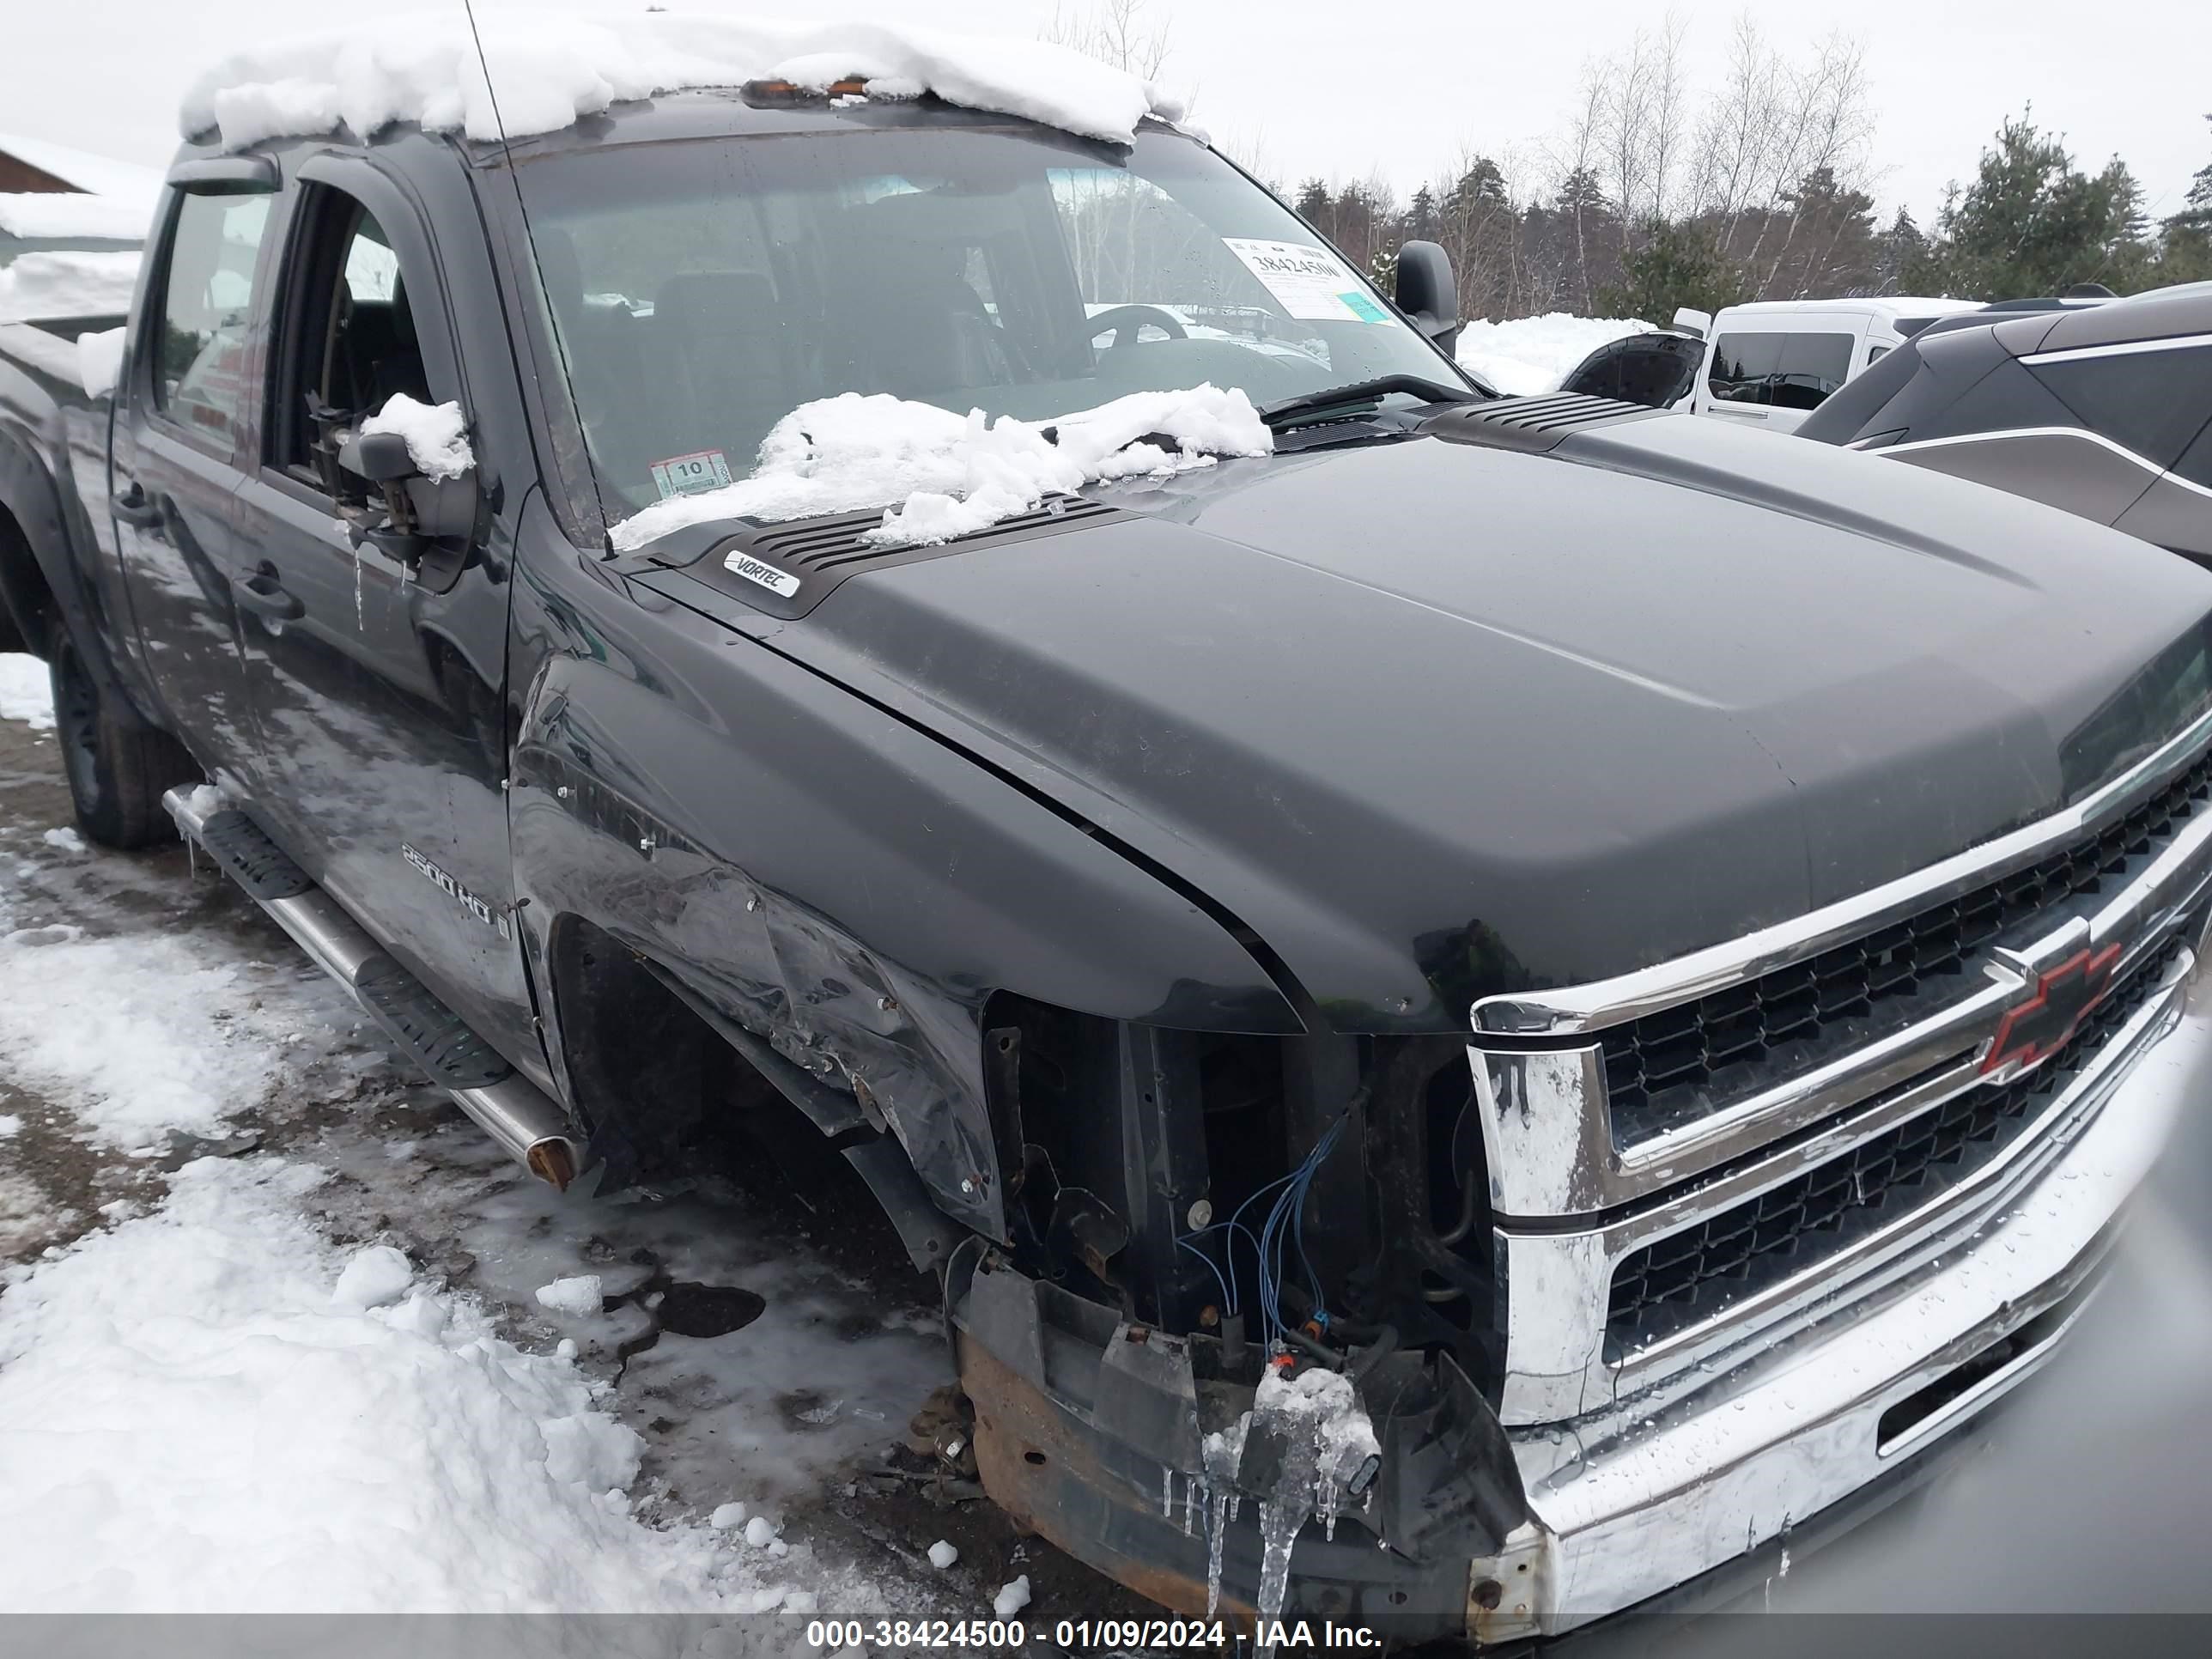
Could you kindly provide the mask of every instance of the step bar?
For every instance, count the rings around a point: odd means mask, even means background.
[[[210,787],[168,790],[162,801],[183,838],[229,876],[421,1066],[427,1075],[503,1148],[534,1176],[564,1191],[584,1166],[584,1152],[561,1107],[511,1066],[397,962],[240,811],[224,803]]]

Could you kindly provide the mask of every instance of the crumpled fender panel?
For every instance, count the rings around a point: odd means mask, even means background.
[[[981,1079],[981,1009],[999,988],[1103,1017],[1201,1030],[1295,1032],[1297,1019],[1248,951],[1200,908],[954,749],[705,616],[631,589],[553,541],[542,522],[518,565],[511,681],[519,700],[508,799],[521,935],[541,988],[551,933],[563,917],[580,917],[680,977],[690,989],[821,1081],[874,1104],[946,1212],[990,1235],[1005,1237],[1002,1193]],[[540,1003],[557,1061],[557,1012]]]

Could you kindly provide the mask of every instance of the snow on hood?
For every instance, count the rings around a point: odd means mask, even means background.
[[[684,525],[742,517],[773,522],[885,507],[884,523],[863,538],[881,545],[933,544],[971,533],[1036,507],[1045,495],[1109,479],[1164,476],[1213,464],[1218,456],[1258,456],[1273,453],[1273,436],[1243,391],[1204,385],[1184,391],[1135,393],[1051,422],[1030,422],[1004,416],[993,423],[980,409],[963,416],[933,404],[854,392],[804,404],[778,422],[763,440],[754,474],[720,489],[664,499],[612,528],[613,546],[628,551]]]
[[[1562,312],[1494,323],[1479,319],[1464,326],[1456,345],[1456,360],[1510,397],[1552,392],[1590,352],[1614,339],[1653,330],[1653,324],[1637,319],[1585,318]]]
[[[362,138],[396,122],[488,140],[544,133],[617,103],[671,91],[780,79],[813,91],[848,78],[866,82],[871,96],[905,99],[932,93],[950,103],[1029,118],[1089,137],[1127,143],[1147,113],[1174,119],[1182,106],[1143,79],[1051,44],[875,24],[775,25],[715,15],[657,12],[603,21],[487,13],[481,17],[483,46],[498,96],[495,112],[466,18],[456,6],[450,13],[378,16],[374,25],[246,47],[222,58],[196,78],[183,98],[179,125],[188,139],[219,127],[225,149],[238,149],[271,137],[314,136],[343,125]]]

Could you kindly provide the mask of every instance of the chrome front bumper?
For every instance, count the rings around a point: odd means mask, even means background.
[[[1972,1232],[1869,1293],[1863,1283],[1832,1313],[1729,1370],[1695,1374],[1692,1391],[1655,1390],[1561,1425],[1512,1430],[1532,1516],[1499,1556],[1475,1562],[1470,1582],[1469,1632],[1484,1642],[1563,1632],[1678,1586],[1757,1547],[1863,1487],[2016,1385],[2051,1358],[2088,1291],[2126,1200],[2151,1167],[2181,1110],[2212,1109],[2212,1017],[2190,1007],[2197,977],[2185,957],[2164,992],[2131,1018],[2111,1065],[2083,1080],[2082,1097],[2067,1100],[2051,1133],[2051,1157],[1974,1222]]]

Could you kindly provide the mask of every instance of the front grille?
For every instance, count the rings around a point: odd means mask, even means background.
[[[1807,1269],[1923,1204],[1991,1161],[2034,1122],[2051,1097],[2082,1071],[2130,1015],[2143,1006],[2184,946],[2178,936],[2142,964],[2089,1014],[2068,1044],[2037,1070],[1997,1087],[1974,1087],[1731,1210],[1647,1245],[1618,1264],[1611,1288],[1607,1331],[1610,1350],[1627,1351],[1700,1322],[1729,1304]]]
[[[1969,970],[1989,945],[2020,934],[2040,934],[2057,924],[2060,908],[2115,878],[2127,878],[2170,842],[2197,809],[2212,797],[2212,750],[2108,827],[2009,875],[1809,960],[1607,1030],[1601,1039],[1613,1139],[1624,1149],[1929,1017],[1972,993],[1982,981]]]

